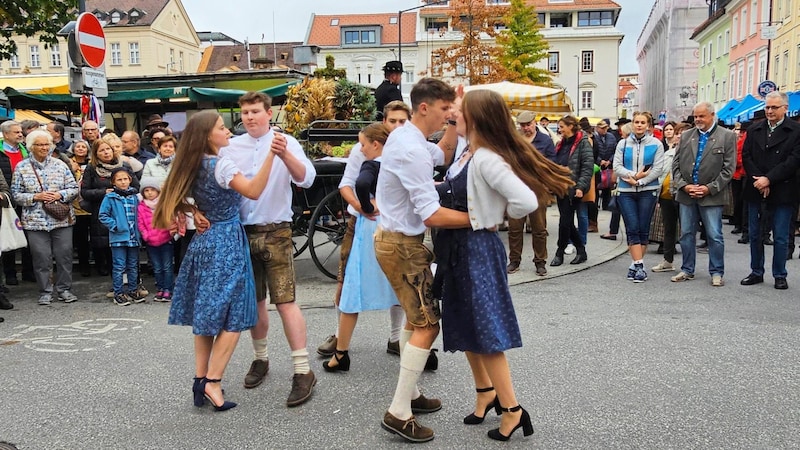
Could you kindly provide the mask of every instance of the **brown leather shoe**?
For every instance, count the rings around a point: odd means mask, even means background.
[[[323,343],[317,348],[317,353],[322,356],[326,357],[330,357],[335,353],[338,340],[335,335],[330,335],[332,336],[327,337]]]
[[[269,360],[260,360],[257,359],[252,362],[249,370],[245,377],[244,383],[244,387],[248,389],[254,388],[260,385],[263,381],[269,370]]]
[[[293,407],[298,406],[306,402],[311,396],[317,380],[312,370],[306,374],[294,374],[292,385],[292,389],[287,400],[287,407]]]
[[[392,433],[396,434],[410,442],[424,442],[431,441],[434,437],[434,433],[432,429],[423,426],[417,423],[416,418],[412,415],[408,420],[402,420],[397,418],[387,411],[381,424],[382,428]]]
[[[418,398],[411,400],[411,406],[412,412],[418,414],[432,413],[438,411],[442,408],[441,400],[437,399],[430,399],[426,398],[422,393]]]
[[[387,353],[392,354],[399,356],[400,356],[399,341],[387,341]]]

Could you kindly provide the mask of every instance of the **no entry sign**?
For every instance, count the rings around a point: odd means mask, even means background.
[[[76,41],[79,47],[80,52],[86,64],[93,68],[100,68],[104,62],[106,49],[105,36],[102,26],[98,19],[91,13],[86,12],[79,15],[76,25]]]

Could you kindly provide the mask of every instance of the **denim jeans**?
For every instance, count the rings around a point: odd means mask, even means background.
[[[621,192],[617,199],[620,212],[626,228],[627,241],[628,245],[647,245],[649,238],[650,224],[655,207],[658,191],[652,190],[653,191],[629,192]]]
[[[148,253],[154,273],[156,287],[158,291],[173,291],[173,286],[174,266],[173,262],[174,252],[174,247],[171,241],[160,246],[147,246]]]
[[[768,205],[766,210],[762,210],[760,202],[747,202],[748,208],[749,232],[749,240],[751,261],[750,265],[752,274],[763,276],[765,259],[762,235],[762,214],[766,213],[771,215],[773,242],[772,274],[774,278],[786,278],[787,274],[786,265],[786,260],[788,253],[789,230],[794,228],[791,225],[794,209],[792,204]]]
[[[586,247],[589,222],[589,202],[583,202],[582,199],[575,199],[577,219],[577,227],[578,233],[582,241],[580,246],[576,242],[571,242],[577,247]]]
[[[696,258],[696,236],[701,218],[705,227],[709,253],[709,274],[724,276],[724,243],[722,231],[722,218],[723,206],[701,206],[694,202],[688,205],[681,203],[679,212],[681,229],[680,245],[683,259],[681,270],[689,274],[694,274]]]
[[[138,282],[139,257],[138,257],[139,247],[111,247],[112,261],[112,278],[114,294],[119,294],[123,293],[123,273],[127,273],[128,281],[128,288],[131,292],[136,290]]]

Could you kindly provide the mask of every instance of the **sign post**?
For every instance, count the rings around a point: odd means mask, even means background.
[[[767,80],[760,83],[757,90],[758,94],[761,98],[765,98],[769,93],[777,90],[777,85],[773,81]]]
[[[93,14],[84,12],[79,15],[76,22],[75,30],[71,32],[68,38],[68,47],[70,62],[75,66],[70,68],[70,91],[73,96],[80,97],[85,94],[90,94],[100,98],[108,96],[107,81],[104,64],[106,49],[106,42],[102,24]]]

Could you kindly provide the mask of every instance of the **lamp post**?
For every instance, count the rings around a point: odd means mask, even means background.
[[[580,56],[576,54],[577,55],[573,55],[577,60],[576,84],[577,89],[576,90],[576,117],[580,117],[580,104],[581,100],[580,95],[581,97],[580,90],[580,83],[581,63]]]
[[[449,3],[449,0],[438,0],[436,1],[424,1],[424,4],[414,7],[401,10],[398,11],[398,47],[397,56],[398,60],[402,65],[402,13],[412,11],[419,9],[429,6],[441,5]],[[402,84],[402,78],[401,81]]]

